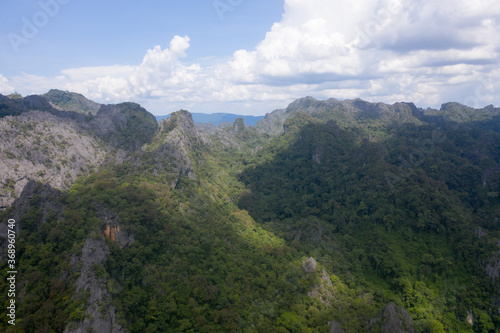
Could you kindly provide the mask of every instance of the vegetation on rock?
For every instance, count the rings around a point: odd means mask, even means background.
[[[266,116],[255,128],[247,126],[242,118],[208,131],[196,127],[189,112],[180,110],[158,124],[152,115],[135,103],[102,106],[96,115],[68,118],[62,110],[39,112],[63,118],[104,147],[107,155],[91,172],[84,173],[67,189],[56,190],[32,176],[13,205],[0,213],[0,222],[15,217],[20,228],[17,244],[19,292],[16,329],[0,321],[1,331],[48,332],[107,331],[122,332],[494,332],[499,329],[498,242],[500,235],[500,136],[496,109],[489,113],[448,104],[439,111],[419,110],[412,103],[376,104],[358,100],[344,101],[304,98]],[[6,308],[6,258],[1,256],[0,300]],[[21,150],[9,149],[2,153],[10,163],[20,163]],[[449,108],[464,110],[471,116],[454,119]],[[35,135],[39,124],[26,128],[28,135]],[[4,191],[10,191],[15,184],[5,179]],[[22,116],[4,117],[3,121],[20,121]],[[54,136],[55,146],[64,139]]]

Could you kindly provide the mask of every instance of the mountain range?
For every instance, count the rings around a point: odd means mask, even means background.
[[[261,116],[248,116],[235,114],[225,113],[214,113],[210,114],[198,113],[191,113],[191,115],[195,124],[213,124],[215,127],[222,123],[232,123],[238,118],[242,118],[248,126],[255,126],[259,120],[265,117]],[[157,122],[168,118],[170,114],[163,116],[156,116]]]
[[[207,118],[180,109],[161,121],[135,102],[103,106],[75,93],[52,90],[46,94],[23,97],[18,95],[0,96],[0,273],[0,295],[4,309],[9,306],[9,260],[8,219],[15,220],[16,326],[0,321],[0,330],[7,332],[344,332],[499,332],[500,320],[500,109],[491,105],[478,110],[456,103],[444,103],[439,110],[418,108],[412,103],[372,103],[359,99],[349,100],[300,98],[283,109],[274,110],[250,126],[247,118],[218,113]]]

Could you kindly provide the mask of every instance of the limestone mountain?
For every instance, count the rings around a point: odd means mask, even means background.
[[[216,126],[197,126],[189,112],[182,109],[161,122],[134,102],[100,106],[96,113],[69,109],[42,96],[19,98],[0,97],[0,145],[4,210],[0,210],[0,298],[6,307],[8,286],[6,278],[7,218],[16,219],[17,317],[16,328],[0,322],[1,331],[48,332],[463,332],[495,332],[500,326],[499,305],[500,173],[500,128],[496,108],[472,109],[456,104],[445,104],[441,110],[423,110],[410,103],[371,103],[360,100],[316,100],[308,96],[266,116],[256,127],[248,126],[243,118]],[[78,96],[62,92],[61,99],[85,101]],[[471,116],[458,123],[454,109]]]
[[[53,108],[47,100],[40,96],[33,96],[12,100],[0,94],[0,101],[4,102],[5,110],[11,115],[0,118],[0,136],[2,140],[0,166],[1,173],[0,180],[0,207],[7,208],[19,194],[30,179],[46,183],[58,189],[68,189],[75,181],[80,174],[88,174],[100,167],[106,159],[123,158],[152,139],[158,126],[155,117],[136,104],[126,103],[115,105],[103,105],[96,115],[84,115],[70,111],[61,111]]]
[[[492,105],[490,105],[480,109],[476,109],[454,102],[444,103],[439,110],[435,110],[431,109],[423,110],[423,115],[434,116],[438,116],[444,118],[445,120],[452,121],[459,123],[481,122],[491,120],[491,119],[500,115],[500,108],[496,108]]]
[[[360,99],[339,101],[339,100],[332,98],[323,101],[315,99],[311,97],[306,97],[297,100],[292,103],[285,109],[276,110],[266,115],[265,118],[257,123],[256,128],[267,133],[277,134],[282,132],[284,122],[298,112],[304,112],[309,114],[315,118],[324,121],[332,120],[342,127],[349,127],[358,126],[364,128],[373,128],[380,126],[388,125],[393,122],[400,123],[420,123],[416,116],[417,109],[413,103],[397,103],[390,105],[383,103],[372,103],[364,101]]]
[[[50,91],[42,95],[53,106],[57,109],[67,111],[71,111],[84,114],[90,113],[95,115],[99,110],[101,105],[95,102],[88,99],[82,95],[77,93],[67,91],[63,91],[55,89],[51,89]]]
[[[79,174],[91,172],[103,162],[110,149],[105,143],[86,129],[83,124],[70,118],[60,117],[48,112],[40,111],[29,111],[15,117],[5,117],[0,119],[0,135],[2,142],[0,150],[1,157],[0,162],[0,206],[6,208],[18,197],[29,180],[36,180],[60,189],[68,189],[74,182]]]
[[[198,113],[191,113],[193,120],[196,124],[213,124],[215,127],[222,123],[230,123],[234,122],[238,118],[243,118],[247,124],[251,126],[255,126],[258,121],[264,117],[262,116],[244,116],[236,114],[226,113],[214,113],[210,114]],[[158,121],[169,118],[170,114],[165,116],[158,116],[156,117]]]
[[[130,160],[136,170],[146,177],[153,178],[169,184],[175,189],[183,177],[190,179],[196,179],[196,173],[192,159],[196,159],[200,156],[200,152],[206,143],[206,139],[196,128],[190,113],[183,110],[174,113],[167,119],[160,122],[157,132],[149,144],[143,146],[140,152],[133,156]]]

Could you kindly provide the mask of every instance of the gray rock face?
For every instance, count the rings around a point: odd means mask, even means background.
[[[312,290],[307,293],[308,296],[316,299],[320,300],[323,304],[330,305],[335,301],[335,296],[332,288],[333,284],[328,274],[324,268],[322,271],[321,280],[320,284],[315,286]]]
[[[286,109],[277,109],[270,113],[267,113],[264,118],[259,121],[255,127],[258,131],[270,134],[271,135],[277,135],[283,133],[283,125],[286,120],[291,116],[285,113]]]
[[[383,332],[390,333],[413,333],[414,331],[411,318],[406,310],[402,308],[397,306],[393,303],[388,303],[385,307],[382,314],[382,323],[381,327]]]
[[[139,105],[135,103],[124,103],[116,105],[102,105],[95,118],[90,121],[89,128],[97,136],[105,141],[114,148],[123,149],[129,151],[134,151],[139,149],[145,144],[150,142],[154,136],[158,125],[155,117]]]
[[[63,332],[70,333],[105,332],[120,333],[125,331],[117,322],[115,306],[109,305],[109,297],[106,287],[106,278],[96,273],[96,267],[101,266],[104,264],[109,254],[109,248],[105,243],[103,238],[96,239],[88,237],[86,240],[82,250],[82,255],[80,259],[82,264],[81,273],[75,284],[76,290],[76,294],[81,294],[88,290],[89,293],[88,306],[85,312],[86,317],[82,322],[76,323],[70,323]]]
[[[0,119],[0,139],[2,143],[0,147],[0,209],[5,209],[17,198],[28,181],[32,179],[48,184],[57,189],[68,189],[74,182],[80,173],[91,172],[105,162],[111,150],[115,150],[114,159],[119,162],[132,152],[138,150],[145,144],[150,143],[155,134],[158,125],[154,116],[135,103],[125,103],[117,105],[103,105],[95,116],[90,114],[86,116],[73,112],[59,111],[52,107],[46,99],[41,96],[31,96],[18,100],[12,100],[0,95],[0,104],[5,103],[15,116],[6,116]]]
[[[152,143],[143,147],[142,151],[129,159],[136,167],[139,170],[144,167],[152,167],[153,169],[146,172],[157,176],[166,177],[165,181],[173,187],[177,187],[181,178],[186,177],[192,179],[196,179],[196,174],[190,154],[196,153],[205,143],[206,139],[203,134],[198,131],[189,112],[182,110],[174,113],[167,119],[162,121],[159,126],[159,129]]]
[[[106,225],[104,232],[104,236],[114,242],[115,242],[122,248],[134,243],[135,239],[134,235],[129,233],[124,232],[118,220],[118,213],[108,210],[103,207],[96,207],[98,216]]]
[[[486,266],[486,271],[489,277],[493,280],[494,280],[500,276],[500,250],[495,256],[491,258]]]
[[[29,180],[37,180],[58,189],[67,189],[72,185],[80,173],[90,171],[104,161],[107,151],[100,140],[81,127],[75,119],[58,117],[48,112],[30,111],[15,117],[5,117],[0,119],[0,138],[2,142],[0,149],[0,209],[6,208],[18,197]]]
[[[316,271],[316,268],[317,264],[314,258],[310,257],[310,258],[306,260],[302,263],[302,267],[304,271],[308,273],[312,273]]]

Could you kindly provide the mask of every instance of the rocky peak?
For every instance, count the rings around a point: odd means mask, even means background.
[[[191,113],[185,110],[179,110],[179,111],[172,113],[169,118],[165,120],[165,128],[177,128],[189,134],[195,134],[196,128],[195,124],[192,117]]]
[[[148,174],[158,175],[165,178],[165,181],[173,187],[177,187],[181,178],[185,176],[191,179],[196,179],[196,174],[192,162],[192,158],[200,155],[199,151],[204,144],[206,139],[205,134],[197,129],[190,113],[184,110],[180,110],[171,114],[169,118],[161,121],[154,137],[151,143],[143,147],[141,152],[131,158],[130,161],[136,166],[138,170],[145,166],[144,161],[147,161],[148,167],[153,167],[153,172],[148,171]]]
[[[99,104],[88,99],[82,95],[77,93],[67,91],[63,91],[55,89],[51,89],[47,94],[42,95],[52,106],[59,110],[70,111],[86,114],[90,113],[92,114],[96,114],[100,108],[100,104]]]
[[[312,257],[311,257],[304,261],[303,260],[302,266],[303,270],[307,273],[312,273],[316,271],[316,268],[317,264],[314,258]]]
[[[90,130],[94,132],[97,136],[109,143],[113,147],[133,151],[138,149],[147,143],[150,143],[155,134],[158,124],[154,116],[138,104],[129,102],[115,105],[102,105],[95,118],[90,123]]]
[[[187,147],[191,147],[193,142],[201,142],[205,141],[204,135],[197,128],[193,120],[191,113],[185,110],[179,110],[179,111],[172,113],[169,118],[161,122],[159,126],[159,132],[163,138],[162,141],[166,142],[168,141],[172,142],[173,141],[186,146]]]
[[[285,110],[276,110],[271,113],[266,115],[265,118],[259,121],[256,127],[259,131],[275,135],[283,133],[283,125],[289,119],[300,113],[306,113],[319,120],[323,121],[334,120],[344,127],[366,127],[372,124],[388,123],[394,121],[405,123],[409,122],[416,123],[421,123],[417,117],[419,113],[418,109],[412,103],[396,103],[392,105],[381,103],[373,103],[359,99],[339,101],[333,98],[326,100],[317,100],[310,96],[293,101]]]
[[[308,97],[301,98],[289,104],[287,108],[287,112],[291,112],[299,110],[304,110],[316,108],[319,106],[322,106],[322,104],[326,104],[322,101],[316,100],[316,99],[310,96],[306,96]]]
[[[397,306],[393,303],[388,303],[385,307],[382,313],[382,331],[389,333],[413,333],[414,329],[412,325],[412,321],[410,316],[406,310],[402,308]]]
[[[86,129],[87,124],[69,117],[60,117],[58,113],[55,114],[41,111],[29,111],[14,117],[10,116],[0,118],[0,136],[2,143],[0,150],[0,183],[4,185],[0,187],[0,207],[4,208],[9,205],[20,195],[23,188],[30,179],[45,182],[53,187],[60,189],[66,189],[70,187],[81,172],[90,172],[104,161],[107,149],[102,142]]]
[[[233,126],[233,129],[238,132],[240,132],[244,131],[246,127],[245,120],[243,118],[239,117],[240,118],[235,119]]]
[[[471,109],[471,108],[456,102],[446,102],[448,103],[443,103],[441,106],[440,111],[453,110],[454,110],[461,109],[459,110],[467,109]]]

